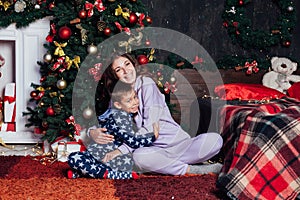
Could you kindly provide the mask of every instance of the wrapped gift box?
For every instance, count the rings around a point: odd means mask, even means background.
[[[8,83],[5,87],[3,102],[4,100],[4,107],[3,111],[4,115],[4,122],[15,122],[16,112],[16,94],[15,89],[16,91],[15,84],[16,83]]]
[[[82,145],[75,141],[71,141],[69,142],[60,142],[58,143],[57,154],[57,160],[62,162],[66,162],[69,155],[69,154],[73,152],[84,151],[86,150],[85,146]]]
[[[70,139],[65,137],[60,137],[56,139],[51,145],[52,150],[57,153],[57,160],[62,162],[66,162],[69,154],[73,152],[83,151],[87,150],[81,141],[70,141]]]

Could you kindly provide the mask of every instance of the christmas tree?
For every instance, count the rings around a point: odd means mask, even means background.
[[[71,1],[64,1],[46,2],[46,7],[52,17],[50,24],[50,29],[45,46],[47,52],[44,56],[44,61],[39,61],[41,77],[40,83],[32,83],[33,90],[30,94],[32,101],[36,102],[36,107],[32,108],[28,107],[28,111],[23,113],[28,117],[28,127],[35,126],[35,132],[43,134],[43,139],[47,140],[51,143],[57,138],[61,136],[73,138],[83,129],[82,124],[88,126],[98,124],[93,119],[95,112],[93,106],[93,101],[95,101],[95,95],[90,93],[87,88],[95,87],[101,77],[102,69],[106,57],[102,53],[115,48],[115,44],[110,44],[104,47],[100,51],[98,44],[112,36],[121,32],[126,32],[124,42],[133,37],[139,43],[148,43],[147,39],[140,34],[144,27],[152,23],[151,17],[147,16],[145,8],[142,2],[138,0],[110,0],[82,1],[75,0]],[[139,62],[148,62],[150,49],[146,49],[145,51],[137,52],[140,56]],[[80,109],[81,115],[76,118],[76,123],[73,114],[72,106]],[[118,43],[118,48],[122,48],[127,51],[128,45]],[[73,94],[73,89],[75,79],[78,88],[77,93]],[[86,75],[78,77],[77,76],[79,70]],[[72,95],[77,95],[76,102],[72,100]]]

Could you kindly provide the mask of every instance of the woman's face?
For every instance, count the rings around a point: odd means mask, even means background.
[[[136,71],[134,66],[128,58],[120,56],[121,57],[117,57],[112,64],[112,69],[120,81],[121,81],[125,83],[132,84],[135,82],[136,78]]]

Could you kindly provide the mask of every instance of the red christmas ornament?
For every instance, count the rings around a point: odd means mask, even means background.
[[[82,9],[83,10],[80,10],[78,14],[79,18],[84,19],[87,17],[87,12],[86,11]]]
[[[151,44],[150,40],[146,40],[145,43],[146,46],[150,46]]]
[[[66,40],[70,38],[72,34],[72,32],[70,28],[66,26],[64,26],[60,28],[59,31],[59,37],[64,40]]]
[[[46,80],[46,76],[44,76],[40,78],[40,83],[44,82]]]
[[[139,55],[137,58],[139,64],[142,65],[147,64],[149,60],[148,59],[146,55]]]
[[[159,71],[157,73],[158,78],[159,77],[163,74]]]
[[[49,10],[52,10],[55,6],[54,2],[53,2],[49,4]]]
[[[240,7],[241,6],[245,3],[241,0],[240,0],[239,3]]]
[[[38,96],[38,95],[37,91],[32,91],[30,94],[31,97],[34,98]]]
[[[46,114],[49,116],[54,116],[55,114],[55,112],[53,108],[52,107],[48,107],[46,111]]]
[[[147,23],[152,24],[152,18],[148,16],[146,18]]]
[[[106,27],[103,31],[106,36],[110,36],[111,32],[111,29],[108,27]]]
[[[286,41],[282,44],[286,47],[288,47],[292,44],[291,43],[290,41]]]
[[[138,20],[138,16],[134,13],[132,13],[134,12],[130,13],[129,19],[129,23],[132,24],[136,24]]]

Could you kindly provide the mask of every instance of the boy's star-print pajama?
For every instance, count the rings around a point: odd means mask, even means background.
[[[153,132],[141,135],[135,135],[136,131],[135,122],[134,124],[132,115],[120,110],[114,109],[110,109],[102,115],[98,117],[100,127],[104,127],[107,128],[107,133],[113,135],[114,135],[115,141],[112,143],[107,144],[103,144],[91,143],[87,148],[87,152],[74,152],[69,155],[69,164],[72,169],[78,172],[83,175],[92,177],[97,178],[102,178],[105,170],[108,170],[108,178],[119,179],[123,179],[132,178],[131,174],[133,166],[132,156],[130,153],[126,154],[122,154],[109,161],[104,164],[102,160],[107,153],[112,151],[118,149],[118,147],[124,143],[133,148],[137,148],[146,146],[150,146],[154,141],[155,137]]]

